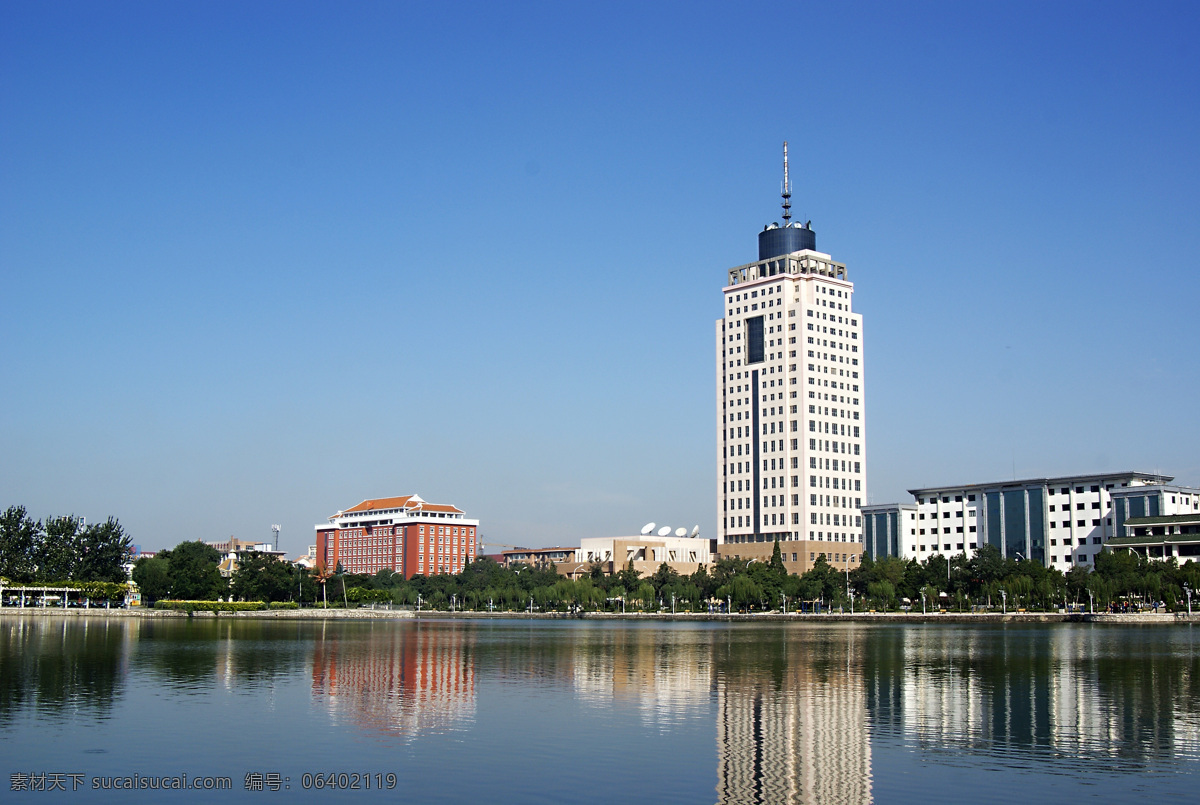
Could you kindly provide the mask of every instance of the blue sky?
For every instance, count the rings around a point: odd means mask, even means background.
[[[780,141],[790,140],[796,216],[812,220],[820,248],[847,264],[864,324],[869,499],[899,501],[912,486],[1130,469],[1157,470],[1200,486],[1196,309],[1200,116],[1199,6],[1193,3],[770,3],[766,4],[44,3],[0,3],[0,355],[0,506],[23,504],[35,515],[117,516],[145,549],[190,539],[267,538],[277,522],[288,551],[303,551],[317,521],[366,497],[411,493],[464,508],[497,544],[578,544],[579,537],[631,533],[648,521],[715,530],[714,332],[725,269],[756,258],[756,232],[779,216]]]

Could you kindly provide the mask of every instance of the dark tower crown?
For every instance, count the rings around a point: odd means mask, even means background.
[[[802,250],[816,250],[815,233],[811,228],[811,222],[799,223],[791,223],[791,189],[789,173],[787,142],[783,142],[783,165],[784,171],[782,189],[783,226],[775,223],[766,226],[759,234],[759,261]]]

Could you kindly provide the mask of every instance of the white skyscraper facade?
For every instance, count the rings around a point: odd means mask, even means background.
[[[862,502],[866,497],[863,327],[861,317],[853,311],[853,288],[844,265],[816,249],[815,234],[809,223],[790,223],[790,189],[787,183],[785,143],[784,224],[769,224],[759,235],[759,260],[730,269],[723,292],[724,316],[716,322],[717,502],[718,541],[721,555],[752,559],[768,559],[778,541],[789,572],[804,572],[821,553],[837,568],[857,566],[862,554]]]

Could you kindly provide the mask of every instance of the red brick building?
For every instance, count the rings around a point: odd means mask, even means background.
[[[349,573],[373,574],[385,568],[409,578],[417,574],[428,575],[459,572],[478,555],[478,520],[465,518],[464,512],[452,505],[428,503],[416,495],[366,500],[329,518],[329,525],[316,525],[317,561],[320,566],[332,570],[340,564]]]

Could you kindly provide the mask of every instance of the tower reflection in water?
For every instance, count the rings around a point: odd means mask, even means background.
[[[714,677],[717,708],[717,791],[719,803],[866,803],[872,801],[871,759],[864,680],[861,671],[861,643],[846,629],[764,630],[733,631],[714,643]]]
[[[473,660],[474,630],[416,625],[397,628],[391,624],[371,623],[352,630],[340,625],[316,634],[312,667],[312,695],[315,702],[325,705],[333,716],[369,729],[409,739],[428,733],[444,732],[461,729],[474,719],[476,708],[476,673]]]

